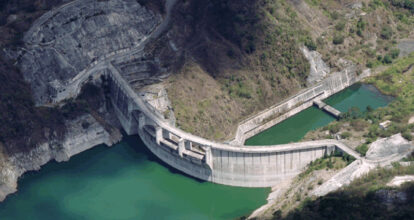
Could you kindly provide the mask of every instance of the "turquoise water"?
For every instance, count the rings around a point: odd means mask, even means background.
[[[265,203],[269,188],[242,188],[225,186],[196,180],[180,173],[164,164],[152,155],[137,136],[133,136],[124,139],[121,143],[109,148],[104,146],[99,146],[73,157],[70,161],[62,163],[51,162],[47,164],[38,172],[31,172],[23,176],[19,182],[18,192],[9,196],[0,206],[0,219],[15,220],[26,219],[37,220],[60,219],[172,219],[232,219],[247,214]]]
[[[332,106],[342,112],[345,112],[352,107],[356,107],[365,112],[367,107],[370,106],[374,109],[388,105],[394,98],[383,94],[377,89],[373,86],[369,84],[356,84],[332,96],[325,100],[325,104],[326,103]]]
[[[282,144],[299,141],[305,136],[307,132],[324,126],[335,120],[332,116],[315,107],[311,107],[284,121],[246,140],[245,145],[267,145]],[[385,106],[392,101],[392,97],[381,94],[374,86],[366,84],[355,84],[340,92],[333,95],[324,101],[328,104],[341,111],[341,112],[345,112],[352,107],[357,107],[362,111],[366,111],[367,106],[370,106],[374,109]]]
[[[232,219],[249,213],[265,203],[269,188],[243,188],[224,186],[196,180],[179,172],[160,161],[148,151],[138,136],[125,138],[121,143],[110,148],[103,146],[99,146],[73,157],[70,161],[62,163],[50,162],[39,171],[26,174],[20,179],[18,192],[9,196],[0,206],[0,220],[9,220],[31,219],[35,220],[66,219],[178,219]],[[336,119],[316,108],[312,107],[247,140],[246,144],[263,145],[286,143],[299,140],[309,131],[323,126]],[[369,105],[374,108],[387,105],[392,99],[379,93],[375,88],[369,85],[360,84],[351,87],[329,98],[325,102],[344,112],[351,107],[356,106],[363,110]]]

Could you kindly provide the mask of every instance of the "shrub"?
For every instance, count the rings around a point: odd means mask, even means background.
[[[340,125],[337,123],[333,124],[328,125],[328,129],[332,135],[333,134],[339,132],[340,128]]]
[[[356,28],[357,26],[357,30],[356,32],[358,36],[363,37],[363,31],[364,31],[366,26],[366,22],[361,18],[360,18],[357,23]]]
[[[351,133],[349,132],[343,132],[342,134],[341,132],[341,137],[345,139],[349,138],[350,136],[351,138]]]
[[[387,54],[388,55],[385,55],[383,59],[383,63],[387,64],[391,64],[392,62],[392,57],[391,56]]]
[[[365,30],[366,24],[366,22],[361,18],[360,18],[357,23],[357,29],[359,30],[363,30],[361,31]]]
[[[413,14],[414,12],[414,1],[412,0],[390,0],[391,4],[396,7],[404,8],[409,9]]]
[[[356,150],[357,152],[364,156],[366,155],[366,153],[368,150],[369,149],[367,144],[363,144],[359,146],[356,148]]]
[[[333,44],[338,45],[338,44],[342,44],[344,41],[344,36],[343,36],[340,34],[336,34],[333,39]]]
[[[386,26],[382,28],[381,33],[381,37],[384,39],[391,39],[391,38],[393,34],[392,28],[390,26]]]
[[[317,45],[316,44],[313,40],[312,38],[308,37],[305,42],[306,43],[304,43],[307,48],[312,51],[316,50],[317,49]]]
[[[344,120],[352,118],[352,119],[356,119],[361,117],[362,115],[362,113],[358,107],[352,107],[346,112],[342,112],[340,116],[340,118]]]
[[[402,136],[409,141],[412,141],[413,140],[413,136],[412,135],[409,131],[406,131],[402,133]]]
[[[363,34],[361,30],[359,28],[356,33],[357,33],[358,36],[363,37]]]
[[[381,61],[382,60],[382,56],[380,55],[378,55],[377,58],[378,61]]]
[[[366,126],[367,128],[368,124],[366,121],[359,119],[355,120],[352,120],[350,124],[353,128],[354,129],[357,131],[363,131],[365,128]]]
[[[398,58],[400,51],[400,50],[396,48],[397,49],[392,49],[389,54],[390,55],[392,59],[394,59]]]
[[[331,18],[334,20],[337,20],[340,16],[338,12],[337,11],[333,11],[331,14]]]
[[[345,22],[343,21],[341,21],[335,25],[335,29],[339,31],[340,31],[344,30],[345,26]]]

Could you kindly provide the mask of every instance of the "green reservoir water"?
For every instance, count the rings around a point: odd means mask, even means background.
[[[177,219],[181,220],[190,219],[233,219],[249,213],[265,203],[269,188],[244,188],[232,187],[203,182],[187,176],[166,165],[149,152],[137,135],[126,138],[120,143],[110,148],[103,146],[99,146],[73,157],[67,162],[61,163],[51,162],[47,164],[38,172],[29,172],[20,179],[18,192],[9,196],[0,206],[0,220],[16,220],[83,219],[87,220],[124,219]],[[279,144],[298,141],[309,131],[324,126],[335,119],[317,108],[312,107],[257,135],[246,141],[246,145],[264,145]],[[325,100],[329,104],[341,111],[346,111],[354,105],[364,111],[369,104],[374,109],[388,104],[393,98],[381,94],[373,86],[362,84],[357,84]]]
[[[242,188],[225,186],[196,180],[180,173],[164,164],[152,155],[137,136],[132,136],[124,139],[121,143],[110,148],[103,146],[99,146],[73,157],[67,162],[61,163],[51,162],[47,164],[38,172],[31,172],[20,178],[18,192],[9,196],[0,206],[0,220],[13,220],[28,219],[32,220],[67,219],[95,219],[99,220],[110,219],[177,219],[181,220],[190,219],[233,219],[247,214],[265,203],[269,188]]]
[[[319,109],[315,107],[311,107],[284,121],[246,140],[245,145],[268,145],[283,144],[298,141],[304,137],[307,132],[324,126],[335,120],[335,118]],[[328,104],[341,111],[341,112],[345,112],[352,107],[357,107],[362,111],[366,111],[367,106],[370,106],[374,109],[385,106],[392,101],[393,97],[384,95],[377,90],[374,86],[367,84],[356,84],[330,97],[324,101]]]

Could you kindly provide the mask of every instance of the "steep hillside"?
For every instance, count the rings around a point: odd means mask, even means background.
[[[31,150],[41,143],[51,140],[59,140],[64,137],[66,131],[65,122],[70,121],[82,115],[89,114],[93,114],[96,118],[104,124],[106,123],[98,119],[100,116],[97,110],[105,107],[103,102],[104,98],[103,89],[90,84],[84,88],[82,94],[75,100],[71,100],[59,106],[51,107],[36,107],[33,97],[33,91],[29,83],[25,81],[22,72],[16,65],[16,60],[12,59],[8,56],[9,50],[13,50],[23,45],[22,37],[24,32],[28,30],[33,22],[45,12],[55,7],[69,1],[59,0],[50,1],[38,0],[34,1],[19,0],[15,1],[0,1],[0,45],[2,49],[0,53],[0,80],[2,84],[0,88],[0,126],[0,152],[10,155],[21,152],[27,152]]]
[[[166,83],[169,96],[173,104],[179,127],[196,134],[218,140],[223,140],[231,138],[238,123],[249,115],[282,100],[305,86],[309,65],[299,47],[303,42],[311,43],[310,33],[302,27],[297,14],[289,3],[285,1],[244,0],[231,1],[216,0],[212,1],[188,1],[179,3],[176,7],[172,30],[168,34],[172,37],[170,42],[179,51],[182,65],[177,69],[177,73],[170,77]]]
[[[306,86],[310,67],[300,48],[304,45],[311,50],[317,50],[333,70],[342,69],[343,59],[351,60],[359,66],[360,70],[366,67],[375,67],[392,62],[398,55],[396,48],[399,39],[412,37],[413,21],[411,1],[349,0],[336,1],[296,0],[271,1],[265,0],[220,0],[204,1],[189,0],[177,2],[173,11],[169,28],[156,39],[148,44],[145,49],[145,59],[159,66],[153,68],[173,74],[162,83],[167,89],[179,127],[196,134],[217,140],[227,140],[232,138],[238,123],[250,115],[282,100]],[[22,35],[36,18],[52,8],[69,1],[30,1],[21,0],[17,1],[0,1],[0,32],[0,43],[3,48],[17,48],[22,45]],[[42,73],[41,68],[34,68],[42,59],[44,53],[28,53],[16,59],[26,58],[26,69],[21,67],[20,72],[31,80],[31,88],[47,83],[42,77],[49,77],[48,81],[74,75],[87,64],[77,65],[79,59],[74,59],[73,53],[83,62],[94,60],[103,50],[95,50],[96,57],[85,53],[92,44],[89,41],[72,50],[62,46],[63,54],[69,57],[74,70],[49,63]],[[26,100],[25,103],[31,103],[30,97],[33,93],[20,77],[18,69],[8,72],[15,60],[8,60],[3,63],[2,75],[4,79],[11,79],[15,86],[2,88],[4,99]],[[137,0],[143,5],[154,12],[154,19],[165,15],[164,1]],[[3,122],[13,118],[14,123],[19,123],[20,118],[35,118],[36,109],[33,104],[28,104],[25,108],[7,107],[6,112],[16,108],[28,113],[16,118],[4,115]],[[43,86],[34,95],[39,99],[48,91],[47,86]],[[27,135],[29,126],[19,133],[11,132],[9,136]],[[41,119],[33,125],[42,127],[49,120]],[[21,88],[22,93],[14,93],[11,88]],[[130,32],[126,31],[116,35],[129,36]],[[125,46],[123,40],[119,40],[121,46]],[[66,45],[62,39],[59,45]],[[29,59],[36,54],[37,59]],[[71,74],[56,74],[69,72]]]
[[[280,212],[275,213],[272,219],[412,219],[414,216],[413,202],[414,196],[414,185],[408,182],[400,187],[392,187],[386,184],[395,176],[402,175],[413,174],[413,165],[406,167],[397,166],[390,168],[374,171],[363,177],[354,181],[351,185],[340,190],[314,200],[308,199],[301,204],[299,208],[287,214],[286,217],[282,217],[284,214]]]
[[[305,87],[310,68],[299,47],[304,45],[321,53],[323,59],[329,66],[332,72],[341,70],[350,62],[356,65],[357,74],[366,68],[374,68],[392,63],[399,55],[398,43],[400,39],[413,38],[413,18],[410,4],[393,1],[366,0],[362,1],[350,0],[335,1],[301,0],[271,1],[222,1],[216,0],[207,2],[191,1],[182,2],[177,5],[172,28],[168,33],[169,38],[163,38],[164,44],[170,46],[170,52],[163,51],[159,54],[169,54],[174,51],[175,74],[169,78],[165,84],[177,118],[177,125],[183,129],[207,138],[218,140],[227,140],[232,138],[238,123],[250,115],[276,103]]]

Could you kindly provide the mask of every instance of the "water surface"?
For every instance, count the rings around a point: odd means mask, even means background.
[[[300,140],[305,136],[307,132],[324,126],[335,120],[335,118],[321,110],[315,107],[311,107],[258,134],[248,139],[245,143],[247,145],[268,145],[283,144],[291,142],[296,142]],[[365,112],[367,107],[370,106],[374,109],[385,106],[392,101],[392,97],[383,94],[373,86],[368,84],[362,84],[358,83],[349,87],[338,93],[331,96],[323,101],[342,112],[345,112],[352,107],[356,107]]]
[[[99,220],[110,219],[232,219],[249,213],[266,203],[266,198],[270,188],[246,188],[232,187],[199,181],[179,173],[156,159],[146,148],[138,136],[133,136],[110,148],[103,146],[99,146],[73,157],[67,162],[61,163],[51,162],[47,164],[38,172],[32,172],[25,174],[19,182],[18,192],[8,197],[0,206],[0,220],[15,220],[26,219],[37,220],[60,219],[95,219]]]

